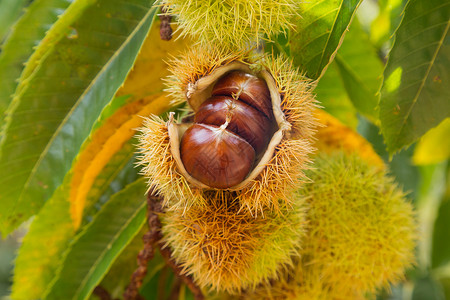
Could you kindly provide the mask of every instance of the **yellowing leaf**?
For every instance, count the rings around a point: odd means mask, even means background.
[[[168,99],[160,94],[156,94],[130,103],[121,108],[103,123],[103,124],[92,136],[89,143],[81,152],[73,169],[74,171],[71,183],[70,193],[71,213],[75,229],[80,226],[86,199],[86,197],[96,178],[109,161],[122,147],[127,142],[132,138],[135,133],[135,128],[140,127],[143,120],[142,116],[146,116],[150,114],[160,114],[169,108],[169,103]]]
[[[25,76],[27,69],[22,72],[22,80],[8,111],[0,146],[0,169],[8,169],[8,176],[0,176],[1,195],[0,208],[0,229],[5,236],[38,211],[62,182],[79,152],[83,143],[92,131],[92,127],[105,107],[109,104],[131,69],[156,16],[158,8],[147,0],[121,1],[95,0],[95,5],[84,7],[76,6],[93,0],[79,0],[69,7],[77,7],[84,10],[80,15],[72,9],[67,9],[62,17],[69,31],[69,35],[61,37],[52,47],[45,52],[29,76]],[[31,57],[28,65],[32,68]]]
[[[132,99],[139,99],[148,95],[162,90],[164,87],[162,79],[169,74],[166,61],[172,56],[179,54],[180,51],[189,45],[189,40],[186,38],[182,39],[175,36],[169,41],[160,40],[159,31],[159,26],[160,22],[156,22],[145,41],[134,65],[133,69],[129,74],[123,86],[117,91],[117,96],[126,95],[132,95]]]
[[[446,118],[436,127],[427,132],[419,141],[417,145],[412,159],[413,159],[414,164],[419,165],[435,164],[450,158],[450,118]]]
[[[319,129],[316,135],[317,140],[315,145],[318,149],[319,152],[325,152],[329,153],[338,150],[342,150],[347,153],[356,153],[370,164],[383,168],[386,168],[383,161],[374,150],[370,143],[356,132],[350,128],[342,124],[340,121],[324,111],[320,110],[316,116],[324,126]]]
[[[142,117],[151,114],[160,114],[169,108],[169,101],[159,93],[164,87],[162,78],[168,74],[166,61],[170,55],[175,55],[188,44],[188,40],[175,38],[170,41],[161,40],[159,33],[159,22],[156,22],[149,33],[143,45],[132,70],[127,77],[122,87],[118,90],[116,97],[130,94],[129,103],[120,109],[104,122],[98,130],[94,133],[90,142],[82,151],[74,167],[74,172],[70,190],[71,215],[76,229],[80,226],[86,202],[86,198],[96,179],[102,170],[110,160],[134,135],[134,129],[141,126]]]
[[[35,217],[26,235],[23,240],[15,262],[14,279],[11,291],[11,298],[18,300],[39,299],[47,286],[53,278],[59,263],[61,254],[67,247],[68,243],[75,233],[70,219],[69,210],[70,205],[67,198],[68,190],[68,176],[60,187],[55,192],[51,199],[48,200],[40,211]]]

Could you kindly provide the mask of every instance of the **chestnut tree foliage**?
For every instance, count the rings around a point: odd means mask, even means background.
[[[142,116],[159,115],[181,107],[171,107],[161,79],[168,75],[165,61],[193,44],[188,37],[162,41],[159,34],[159,7],[148,0],[0,0],[0,217],[0,232],[4,238],[23,224],[27,231],[14,262],[13,281],[10,293],[13,299],[91,299],[95,287],[100,285],[119,298],[136,266],[136,256],[142,245],[141,236],[146,230],[146,184],[135,165],[135,131],[142,123]],[[317,82],[316,97],[324,109],[366,138],[385,161],[416,207],[421,236],[417,251],[418,265],[408,275],[408,284],[393,287],[393,298],[398,299],[408,295],[414,299],[443,299],[450,296],[449,191],[448,184],[450,145],[450,0],[315,0],[301,2],[296,21],[292,28],[264,42],[264,51],[284,54],[291,58],[304,74]],[[158,253],[150,262],[141,292],[146,300],[170,295],[175,277]],[[189,290],[182,284],[179,300],[192,297]],[[387,293],[380,291],[379,299],[388,299]]]

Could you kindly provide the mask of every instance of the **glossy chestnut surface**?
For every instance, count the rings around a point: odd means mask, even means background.
[[[243,102],[228,96],[213,96],[203,103],[195,115],[194,122],[213,125],[220,126],[226,122],[227,116],[230,118],[229,123],[226,129],[233,132],[248,142],[255,150],[257,157],[265,149],[269,142],[273,131],[273,127],[272,123],[265,115]]]
[[[218,80],[212,90],[212,96],[200,105],[194,116],[194,123],[183,135],[180,148],[181,159],[187,172],[193,177],[209,187],[221,189],[229,188],[242,182],[250,172],[256,163],[264,153],[276,129],[276,122],[273,114],[269,88],[265,81],[253,75],[238,71],[231,71]]]
[[[201,182],[211,187],[222,189],[233,186],[243,181],[253,166],[255,156],[255,152],[252,146],[242,138],[231,132],[218,126],[201,124],[194,124],[184,134],[181,141],[181,158],[186,169],[189,174]]]
[[[239,99],[261,112],[272,121],[273,117],[272,104],[270,95],[270,91],[265,81],[253,75],[240,71],[234,71],[227,74],[217,82],[212,91],[212,96],[226,95],[228,96],[237,95]]]

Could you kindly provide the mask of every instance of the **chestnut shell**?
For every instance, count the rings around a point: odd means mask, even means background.
[[[252,146],[242,138],[232,132],[218,126],[201,124],[194,124],[185,132],[181,140],[180,154],[186,170],[190,175],[202,183],[210,187],[221,189],[228,188],[238,184],[243,181],[252,169],[255,157],[255,152]]]
[[[256,73],[250,69],[247,64],[237,61],[232,62],[217,68],[207,75],[196,80],[190,81],[185,86],[185,94],[187,102],[192,109],[196,113],[201,105],[212,95],[212,90],[221,80],[234,72],[252,74],[253,77],[260,78],[267,85],[270,95],[269,99],[272,106],[268,109],[273,111],[274,125],[274,131],[267,147],[257,160],[254,161],[253,166],[250,172],[243,181],[226,189],[233,191],[238,191],[252,184],[267,166],[273,157],[277,145],[279,145],[286,133],[290,131],[291,126],[286,120],[284,113],[281,108],[281,96],[276,83],[272,75],[266,70],[262,70]],[[172,154],[179,172],[186,178],[188,183],[196,188],[204,189],[215,188],[198,180],[188,172],[181,157],[181,141],[184,134],[191,125],[193,118],[185,123],[175,124],[174,113],[170,113],[167,125],[170,142],[170,151]]]
[[[255,149],[257,158],[267,146],[274,131],[274,124],[262,113],[243,102],[228,96],[215,96],[210,98],[201,105],[195,115],[194,122],[212,125],[220,126],[226,122],[227,115],[231,116],[229,123],[226,129],[231,131],[243,138]]]
[[[212,96],[227,95],[227,96],[238,95],[239,100],[243,101],[257,110],[262,112],[265,116],[271,120],[275,119],[274,118],[272,110],[272,105],[270,91],[265,81],[253,75],[240,71],[231,71],[219,80],[213,88],[212,92]]]

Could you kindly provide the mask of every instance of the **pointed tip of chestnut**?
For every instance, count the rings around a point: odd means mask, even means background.
[[[254,164],[255,152],[252,146],[242,138],[232,132],[223,129],[217,126],[201,124],[194,124],[185,132],[182,138],[180,150],[181,154],[181,159],[187,172],[196,179],[205,184],[213,188],[223,189],[231,187],[242,182],[249,173]]]

